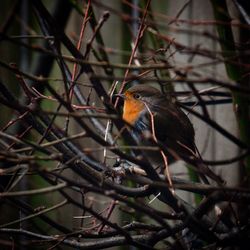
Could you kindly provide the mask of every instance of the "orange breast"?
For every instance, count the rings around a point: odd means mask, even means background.
[[[128,95],[124,102],[123,113],[123,119],[127,122],[132,125],[134,125],[134,124],[138,118],[141,112],[145,107],[143,102],[139,100],[137,100],[129,96]]]

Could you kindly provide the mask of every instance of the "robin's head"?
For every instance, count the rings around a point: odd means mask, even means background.
[[[160,91],[153,87],[146,85],[137,85],[130,88],[126,91],[125,92],[123,96],[124,100],[123,115],[123,119],[127,122],[132,125],[136,122],[140,115],[140,114],[146,110],[146,106],[145,105],[149,104],[154,103],[154,99],[159,97],[161,95]]]

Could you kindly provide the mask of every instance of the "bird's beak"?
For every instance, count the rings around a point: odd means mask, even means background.
[[[119,97],[123,99],[127,99],[126,98],[125,94],[114,94],[113,97]]]

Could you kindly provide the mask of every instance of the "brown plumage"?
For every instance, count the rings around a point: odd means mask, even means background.
[[[156,141],[165,148],[164,152],[166,155],[169,163],[170,163],[177,159],[182,159],[188,162],[193,162],[199,171],[213,179],[221,182],[220,178],[216,175],[207,167],[203,164],[197,153],[195,142],[195,135],[193,126],[186,114],[175,104],[167,99],[160,91],[153,87],[146,85],[137,85],[128,89],[124,94],[123,119],[128,123],[133,126],[132,132],[140,145],[152,145],[152,141]],[[146,155],[147,155],[151,163],[156,167],[163,164],[163,160],[160,152],[151,151],[147,151]],[[147,134],[151,134],[151,138],[148,138]]]

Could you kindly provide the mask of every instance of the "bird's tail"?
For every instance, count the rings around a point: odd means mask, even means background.
[[[207,176],[217,183],[218,185],[222,185],[226,183],[225,182],[220,176],[216,174],[205,164],[199,151],[196,145],[195,146],[196,151],[195,158],[195,164],[200,172],[204,175]]]

